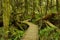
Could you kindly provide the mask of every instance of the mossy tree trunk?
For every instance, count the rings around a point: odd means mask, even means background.
[[[40,8],[41,18],[42,16],[42,0],[39,0],[39,4]]]
[[[33,9],[32,16],[32,20],[35,19],[35,15],[36,5],[35,1],[37,0],[33,0]]]
[[[56,8],[58,15],[59,13],[59,0],[56,0]]]
[[[28,13],[28,0],[25,0],[25,15],[29,14]]]
[[[46,15],[48,10],[48,6],[49,0],[46,0],[46,11],[45,15]]]
[[[9,0],[2,0],[2,4],[3,10],[3,20],[4,32],[4,40],[8,40],[8,38],[9,26],[10,17],[11,9],[11,5],[9,4]]]
[[[52,12],[52,0],[51,0],[50,4],[51,14]]]
[[[1,17],[1,0],[0,1],[0,19]]]

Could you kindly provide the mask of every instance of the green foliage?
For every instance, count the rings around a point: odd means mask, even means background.
[[[23,37],[24,31],[19,30],[13,27],[11,27],[9,32],[8,33],[9,40],[17,40],[21,39],[22,35]],[[2,31],[3,28],[4,27],[0,28],[0,40],[4,40],[3,35],[3,29]]]
[[[49,39],[54,40],[59,40],[60,38],[59,39],[60,35],[59,37],[60,33],[56,31],[56,29],[49,26],[47,26],[47,27],[41,30],[40,29],[39,35],[40,33],[40,39],[44,39],[45,37],[45,40],[51,40]]]
[[[0,37],[0,39],[0,40],[4,40],[3,35],[4,37],[4,34],[2,34],[6,32],[7,33],[9,37],[9,40],[20,40],[20,39],[23,35],[25,31],[18,30],[18,29],[14,27],[10,27],[14,24],[12,23],[11,22],[13,21],[17,23],[18,22],[20,22],[27,19],[31,19],[33,21],[31,22],[35,24],[37,24],[35,22],[36,20],[41,18],[48,13],[48,14],[53,13],[57,13],[57,8],[58,9],[59,9],[58,11],[60,11],[60,7],[60,3],[58,2],[56,3],[57,0],[2,0],[4,1],[0,0],[0,20],[1,18],[0,22],[2,19],[4,26],[3,24],[4,28],[2,27],[0,27],[0,36],[2,35],[2,37]],[[60,38],[60,33],[58,32],[53,31],[57,29],[51,27],[47,26],[47,27],[39,31],[39,34],[42,39],[46,38],[46,40],[51,40],[49,39],[56,40],[60,40],[59,36]],[[58,20],[60,21],[60,15],[59,17],[55,17],[54,20]],[[22,26],[26,26],[23,24],[19,24],[20,29],[21,27]],[[35,19],[32,19],[33,17],[34,16],[35,16]],[[5,30],[7,31],[4,30],[5,31],[3,32],[3,28],[4,29],[7,29]],[[33,15],[31,14],[35,14],[36,15],[31,16]],[[57,4],[57,5],[56,6],[56,4]],[[1,16],[1,14],[2,14],[2,15]],[[11,18],[10,19],[10,17],[11,17]],[[55,19],[55,18],[56,18],[57,19]],[[55,22],[56,22],[57,21],[55,21]],[[41,23],[41,22],[40,21],[40,23]],[[11,25],[10,26],[10,24],[11,24]]]
[[[24,32],[24,31],[19,30],[13,27],[11,27],[10,30],[11,36],[10,34],[10,39],[13,40],[11,39],[15,40],[18,40],[23,36]]]

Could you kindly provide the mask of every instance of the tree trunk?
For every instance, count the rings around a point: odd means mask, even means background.
[[[47,0],[46,3],[46,11],[45,16],[47,14],[48,6],[49,0]]]
[[[59,0],[56,0],[56,6],[57,12],[59,15]]]
[[[9,26],[10,17],[11,9],[11,5],[9,4],[9,0],[2,0],[2,4],[3,10],[3,20],[4,32],[4,40],[8,40],[8,38]]]

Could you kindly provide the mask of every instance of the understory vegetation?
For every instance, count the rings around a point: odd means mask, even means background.
[[[39,30],[38,28],[39,34],[38,32],[39,38],[39,40],[60,40],[60,0],[0,0],[0,40],[21,40],[21,39],[26,31],[27,31],[30,25],[27,25],[29,24],[22,22],[24,21],[28,20],[27,21],[32,23],[38,26]]]

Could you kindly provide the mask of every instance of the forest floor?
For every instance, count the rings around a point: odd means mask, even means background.
[[[29,27],[23,36],[21,40],[38,40],[39,36],[38,38],[38,26],[32,23],[28,22],[23,22],[26,23],[30,26]]]

